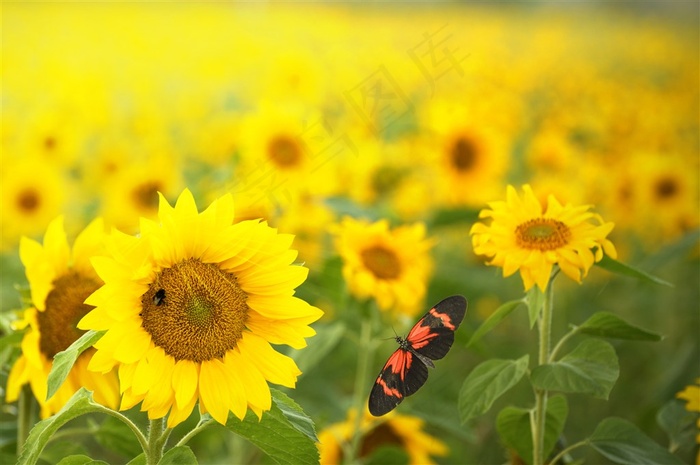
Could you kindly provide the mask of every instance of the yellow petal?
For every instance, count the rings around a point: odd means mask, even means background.
[[[172,383],[172,388],[175,393],[176,404],[178,408],[183,409],[192,403],[192,398],[196,395],[199,379],[199,364],[188,360],[181,360],[176,362],[173,370]]]

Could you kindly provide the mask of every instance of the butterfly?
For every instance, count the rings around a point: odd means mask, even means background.
[[[442,300],[427,312],[413,327],[406,338],[396,337],[399,348],[391,355],[379,374],[370,393],[368,404],[370,413],[375,416],[381,416],[393,410],[404,398],[413,394],[426,382],[428,375],[428,367],[434,368],[433,360],[441,359],[447,354],[454,341],[454,333],[464,318],[467,307],[467,299],[459,294]]]

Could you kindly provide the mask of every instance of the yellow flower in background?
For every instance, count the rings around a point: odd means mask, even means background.
[[[471,228],[472,242],[475,253],[490,258],[489,265],[502,267],[504,278],[520,271],[526,291],[536,284],[541,290],[545,291],[551,275],[553,266],[557,265],[570,278],[579,283],[594,263],[601,260],[604,252],[615,259],[617,251],[607,237],[615,225],[611,222],[605,223],[600,216],[589,211],[590,205],[575,206],[570,204],[562,205],[553,196],[549,196],[545,211],[529,185],[524,185],[524,196],[519,196],[514,187],[508,185],[506,201],[489,202],[489,209],[481,210],[479,218],[490,218],[489,224],[478,222]]]
[[[49,224],[42,244],[23,236],[20,245],[20,257],[24,265],[31,290],[32,306],[24,311],[23,317],[18,326],[28,327],[21,344],[22,354],[10,371],[7,388],[6,401],[11,402],[17,399],[22,385],[30,383],[33,393],[41,407],[41,417],[45,418],[59,411],[76,391],[83,386],[94,392],[94,400],[115,409],[119,402],[119,388],[116,372],[95,373],[87,370],[88,364],[95,351],[91,348],[81,354],[64,383],[52,397],[47,400],[47,381],[54,355],[67,348],[84,333],[75,326],[79,320],[93,308],[83,301],[102,284],[89,261],[92,256],[103,252],[104,223],[101,219],[94,220],[77,237],[71,250],[68,244],[63,225],[63,217],[58,217]]]
[[[62,212],[69,184],[61,172],[53,165],[38,157],[28,157],[14,160],[8,158],[3,153],[1,186],[2,192],[2,217],[1,224],[3,248],[16,246],[21,236],[35,236],[44,231],[50,221]]]
[[[366,410],[360,426],[361,436],[358,454],[358,459],[366,459],[376,450],[383,446],[389,446],[398,447],[405,451],[408,457],[408,463],[414,465],[426,465],[435,463],[431,456],[445,456],[448,452],[447,446],[437,438],[429,435],[423,431],[424,421],[417,417],[399,414],[393,411],[380,419],[371,415]],[[350,410],[346,421],[330,425],[319,433],[320,464],[325,465],[337,465],[343,463],[343,445],[351,441],[356,425],[356,410]]]
[[[187,419],[198,400],[200,411],[209,413],[218,423],[225,424],[230,411],[241,420],[249,407],[258,417],[272,406],[268,382],[293,387],[300,372],[292,359],[274,350],[271,344],[285,344],[298,349],[306,346],[305,338],[316,334],[309,325],[322,315],[321,311],[293,295],[294,289],[306,279],[308,269],[293,264],[298,254],[289,248],[293,239],[258,221],[234,222],[234,207],[231,195],[222,196],[200,214],[190,190],[185,190],[172,208],[161,194],[157,222],[142,219],[140,237],[127,236],[116,231],[107,240],[109,256],[95,258],[92,263],[106,283],[85,301],[96,307],[79,322],[80,329],[108,330],[95,345],[97,351],[89,366],[91,370],[106,372],[117,366],[123,395],[121,409],[127,409],[141,402],[150,419],[168,416],[167,425],[172,427]]]
[[[343,261],[342,273],[351,293],[361,299],[374,298],[381,310],[391,310],[394,314],[401,313],[411,316],[419,309],[426,291],[428,279],[432,269],[432,261],[429,251],[434,242],[427,238],[424,224],[418,223],[390,229],[388,221],[382,220],[373,223],[346,217],[333,230],[335,237],[335,246]]]
[[[687,386],[684,390],[676,394],[676,397],[687,402],[685,407],[687,411],[692,412],[700,413],[700,378],[696,379],[696,384]],[[696,458],[696,465],[700,465],[700,451],[699,449]],[[700,432],[696,436],[696,442],[700,445]],[[700,430],[700,416],[697,421],[698,430]]]

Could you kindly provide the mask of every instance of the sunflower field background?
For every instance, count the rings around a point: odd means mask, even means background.
[[[489,202],[505,199],[507,185],[530,185],[541,203],[551,194],[563,204],[589,205],[614,227],[609,236],[621,261],[641,271],[636,278],[594,266],[582,284],[558,280],[552,332],[560,336],[598,311],[607,311],[663,337],[659,342],[613,341],[621,373],[607,400],[570,395],[562,441],[589,436],[604,416],[622,417],[685,463],[699,463],[697,416],[675,396],[700,378],[700,248],[700,47],[697,3],[588,4],[582,3],[437,4],[67,3],[2,2],[2,156],[1,319],[2,459],[15,461],[19,404],[5,401],[9,371],[20,355],[23,330],[16,326],[28,304],[29,283],[19,253],[20,237],[41,240],[52,220],[62,214],[70,241],[97,217],[127,235],[139,233],[139,218],[157,219],[160,192],[171,204],[188,188],[201,210],[225,193],[233,196],[236,221],[262,218],[281,233],[295,235],[292,247],[310,274],[295,295],[325,312],[303,350],[277,348],[293,357],[302,373],[294,389],[281,388],[312,419],[321,442],[334,443],[359,424],[368,429],[355,458],[363,463],[523,463],[499,436],[496,415],[504,406],[527,404],[532,391],[519,382],[484,415],[462,423],[457,407],[461,386],[470,371],[484,360],[536,355],[537,342],[525,311],[517,310],[472,345],[471,336],[503,303],[523,297],[522,281],[486,264],[473,250],[470,229]],[[424,388],[403,403],[386,423],[373,424],[352,409],[368,395],[375,375],[395,348],[394,335],[404,335],[430,306],[453,293],[466,296],[470,304],[449,356],[438,362]],[[139,445],[111,418],[92,414],[72,421],[65,433],[47,445],[39,463],[57,463],[66,456],[83,454],[110,463],[127,463],[140,453]],[[251,444],[219,427],[203,431],[188,442],[200,464],[276,463]],[[367,384],[357,385],[361,326],[368,318],[373,321]],[[615,463],[592,450],[582,449],[573,456],[588,463]],[[380,238],[386,248],[367,259],[368,237]],[[374,277],[348,271],[348,264],[362,260]],[[688,406],[700,411],[700,392],[691,390]],[[195,414],[181,425],[184,431],[198,422]],[[340,462],[344,455],[336,450],[329,463]],[[138,406],[126,413],[137,420]]]

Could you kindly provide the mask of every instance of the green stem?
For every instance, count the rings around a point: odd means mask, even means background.
[[[536,392],[534,416],[532,420],[533,460],[533,465],[543,465],[545,460],[544,453],[544,446],[545,424],[548,391],[537,389]],[[540,338],[539,342],[538,365],[543,365],[549,362],[550,356],[551,330],[553,299],[553,276],[550,280],[545,292],[543,306],[538,325]]]
[[[99,406],[101,412],[118,419],[124,423],[129,427],[136,437],[140,444],[145,454],[148,450],[148,441],[146,437],[140,429],[128,418],[124,415],[119,412],[103,406]]]
[[[147,465],[156,465],[162,457],[163,453],[163,443],[162,439],[164,435],[164,418],[150,420],[148,432],[148,446],[145,452]]]
[[[176,447],[184,445],[193,437],[200,432],[209,426],[216,423],[216,421],[212,419],[207,420],[202,420],[197,424],[195,428],[190,431],[181,438],[176,445]]]
[[[367,375],[368,371],[369,361],[373,353],[373,345],[371,340],[373,321],[373,311],[368,315],[364,315],[361,325],[358,347],[358,359],[354,390],[354,399],[353,404],[356,414],[352,440],[350,446],[350,455],[348,463],[353,463],[356,461],[362,434],[360,430],[365,411],[366,395],[366,387],[368,383]]]
[[[559,460],[564,457],[573,450],[580,447],[587,445],[589,443],[586,441],[580,441],[564,449],[553,458],[549,463],[554,464]]]
[[[18,408],[18,420],[17,443],[17,455],[19,456],[27,439],[33,423],[33,395],[28,384],[26,384],[21,388],[19,397]]]
[[[574,336],[579,333],[579,327],[574,327],[571,331],[561,338],[549,355],[549,362],[554,361],[558,353],[567,341]]]

